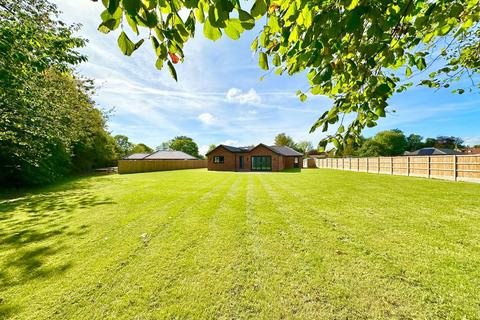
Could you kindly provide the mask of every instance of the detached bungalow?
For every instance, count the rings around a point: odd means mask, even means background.
[[[268,146],[264,144],[260,144],[254,147],[236,147],[224,145],[220,145],[206,154],[208,161],[207,165],[208,170],[223,171],[281,171],[285,169],[296,168],[300,169],[303,159],[302,154],[288,147],[280,146]]]
[[[404,154],[406,156],[420,156],[439,155],[462,155],[463,153],[459,151],[451,149],[440,149],[432,147],[426,147],[428,148],[424,148],[411,152],[406,151]]]

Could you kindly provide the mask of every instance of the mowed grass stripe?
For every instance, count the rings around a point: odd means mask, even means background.
[[[109,255],[110,259],[106,258],[104,270],[101,276],[95,276],[92,282],[83,286],[83,290],[75,290],[77,296],[64,302],[65,308],[64,313],[68,313],[73,309],[82,310],[82,305],[93,303],[99,307],[89,310],[100,317],[119,317],[122,313],[115,313],[111,308],[103,314],[96,314],[103,311],[103,306],[110,306],[117,303],[123,303],[124,299],[116,299],[110,302],[112,291],[116,290],[122,282],[130,280],[130,276],[144,276],[143,269],[131,271],[136,268],[136,261],[145,257],[148,245],[163,234],[169,234],[177,220],[183,221],[185,217],[202,203],[207,202],[216,194],[223,194],[225,189],[231,187],[232,176],[225,179],[216,179],[208,186],[204,188],[199,188],[197,192],[192,193],[187,197],[168,202],[166,207],[161,210],[156,209],[143,215],[141,219],[130,226],[129,232],[125,231],[121,234],[126,236],[115,239],[109,239],[113,243],[123,243],[105,254]],[[169,190],[173,190],[173,184]],[[124,290],[121,294],[125,294]]]

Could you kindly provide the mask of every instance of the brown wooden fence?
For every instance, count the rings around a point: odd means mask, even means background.
[[[118,160],[118,171],[120,174],[125,173],[134,173],[147,172],[158,171],[179,170],[183,169],[206,168],[207,166],[207,160]]]
[[[316,160],[317,167],[322,168],[329,168],[354,171],[363,172],[413,176],[431,178],[445,179],[457,181],[463,181],[480,182],[480,155],[449,155],[443,156],[410,156],[388,157],[350,158],[325,158]]]

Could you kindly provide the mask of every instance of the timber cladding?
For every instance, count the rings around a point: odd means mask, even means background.
[[[118,163],[118,174],[147,172],[177,170],[186,169],[207,168],[207,160],[119,160]]]
[[[349,158],[330,158],[316,159],[317,168],[329,168],[362,172],[377,173],[397,175],[401,175],[461,181],[480,182],[480,155],[433,155],[429,156],[409,156],[387,157]]]

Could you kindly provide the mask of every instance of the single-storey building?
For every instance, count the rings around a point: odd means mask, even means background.
[[[224,145],[220,145],[206,154],[208,160],[207,165],[208,170],[223,171],[281,171],[285,169],[297,168],[301,169],[303,160],[303,154],[296,151],[288,147],[282,146],[268,146],[264,144],[250,147],[236,147]]]

